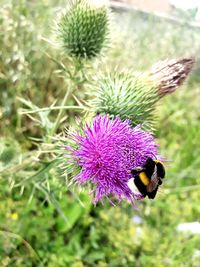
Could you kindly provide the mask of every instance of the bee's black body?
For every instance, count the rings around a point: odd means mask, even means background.
[[[151,159],[149,157],[142,168],[136,168],[131,171],[134,177],[133,181],[138,190],[143,196],[144,197],[148,196],[148,198],[153,199],[155,198],[158,188],[162,183],[162,180],[165,176],[165,170],[163,165],[160,161]]]

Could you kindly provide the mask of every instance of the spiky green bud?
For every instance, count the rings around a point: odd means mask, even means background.
[[[157,93],[157,88],[151,83],[149,83],[146,77],[142,75],[134,76],[129,74],[123,73],[119,74],[115,73],[104,77],[99,82],[96,92],[96,96],[93,101],[93,105],[96,113],[108,113],[111,117],[120,116],[121,120],[129,119],[132,121],[132,125],[135,126],[142,123],[145,127],[150,128],[153,122],[153,112],[155,108],[155,103],[158,101],[159,97]]]
[[[90,59],[97,56],[106,46],[108,42],[109,36],[110,16],[107,7],[103,6],[98,7],[91,4],[85,0],[76,0],[69,8],[64,15],[63,15],[59,24],[60,37],[63,46],[66,52],[71,56],[78,58],[83,58]]]
[[[9,146],[5,146],[3,150],[0,154],[0,161],[4,163],[4,164],[8,164],[14,157],[16,153],[16,151],[15,147]]]

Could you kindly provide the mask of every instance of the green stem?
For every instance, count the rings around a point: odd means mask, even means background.
[[[62,117],[64,109],[60,109],[55,122],[52,129],[51,129],[50,133],[50,137],[52,137],[56,132],[59,126],[59,123]],[[61,106],[65,106],[68,98],[69,94],[72,90],[70,90],[68,89],[61,104]]]
[[[42,264],[41,260],[38,254],[28,242],[19,235],[12,232],[8,230],[0,229],[0,235],[3,235],[5,239],[9,237],[20,241],[28,250],[37,260],[38,261]]]
[[[41,112],[55,110],[66,110],[70,109],[77,110],[87,110],[87,108],[83,106],[64,106],[60,105],[62,106],[47,107],[33,110],[24,110],[23,112],[23,110],[19,113],[24,114],[28,114]]]
[[[75,81],[75,86],[74,86],[67,90],[67,91],[62,102],[61,106],[65,106],[67,101],[70,94],[72,94],[74,90],[80,86],[79,81],[73,78],[76,77],[79,71],[83,69],[83,62],[81,60],[77,60],[75,63],[75,71],[73,77],[71,75],[70,79],[73,84]],[[64,109],[60,109],[55,122],[53,127],[50,133],[50,137],[52,137],[56,132],[59,126],[59,123],[62,117]]]
[[[59,126],[59,122],[61,121],[63,115],[64,109],[70,109],[70,106],[64,108],[66,104],[69,97],[78,87],[79,90],[81,86],[82,88],[83,83],[85,82],[85,77],[84,77],[84,82],[83,81],[83,80],[77,79],[77,78],[79,75],[80,70],[83,77],[84,71],[83,73],[84,63],[79,59],[74,62],[75,64],[75,69],[73,74],[69,73],[67,74],[70,74],[68,78],[72,83],[73,85],[67,91],[61,104],[61,107],[58,114],[54,124],[50,132],[49,137],[50,138],[55,134]],[[81,109],[85,110],[87,109],[83,107],[79,107],[71,106],[71,109]],[[56,108],[56,107],[54,108],[55,110]],[[51,108],[53,109],[53,107]]]

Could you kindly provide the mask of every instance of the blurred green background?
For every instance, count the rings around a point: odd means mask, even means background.
[[[43,138],[48,134],[47,129],[55,119],[57,112],[40,112],[37,118],[24,115],[20,111],[26,103],[22,103],[21,98],[32,100],[28,104],[43,108],[50,105],[57,99],[57,105],[61,102],[66,90],[66,84],[56,62],[61,62],[63,55],[49,40],[53,40],[53,30],[55,15],[66,5],[65,1],[44,0],[40,1],[1,1],[0,14],[0,121],[0,244],[0,266],[55,266],[86,267],[155,266],[193,266],[198,267],[200,263],[200,235],[179,232],[175,229],[179,223],[198,221],[200,217],[200,184],[200,140],[199,136],[200,128],[200,78],[199,74],[200,68],[200,28],[190,28],[186,22],[181,24],[171,23],[151,16],[147,17],[138,12],[123,12],[113,14],[116,25],[112,47],[101,64],[94,63],[94,70],[105,67],[112,72],[116,67],[120,70],[146,71],[158,60],[175,57],[194,56],[197,62],[194,70],[187,83],[160,103],[155,114],[158,118],[156,135],[160,146],[160,153],[169,159],[166,168],[167,173],[165,182],[155,200],[151,201],[147,199],[137,204],[137,208],[133,208],[129,203],[123,202],[117,207],[113,207],[108,204],[93,206],[87,193],[80,193],[68,190],[63,180],[49,162],[45,153],[38,156],[38,148],[40,143],[48,139]],[[65,111],[66,121],[60,125],[60,132],[69,124],[74,122],[74,116],[82,116],[81,112]],[[16,186],[21,181],[30,177],[23,186]],[[69,105],[74,104],[74,99],[69,99]],[[36,162],[39,156],[41,162]],[[80,97],[80,92],[76,94]]]

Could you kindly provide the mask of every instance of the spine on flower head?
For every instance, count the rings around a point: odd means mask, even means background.
[[[107,6],[103,5],[97,6],[90,0],[73,0],[69,5],[64,14],[61,18],[58,24],[59,37],[62,46],[64,50],[69,55],[76,58],[83,59],[91,59],[99,55],[109,43],[110,29],[110,13]]]

